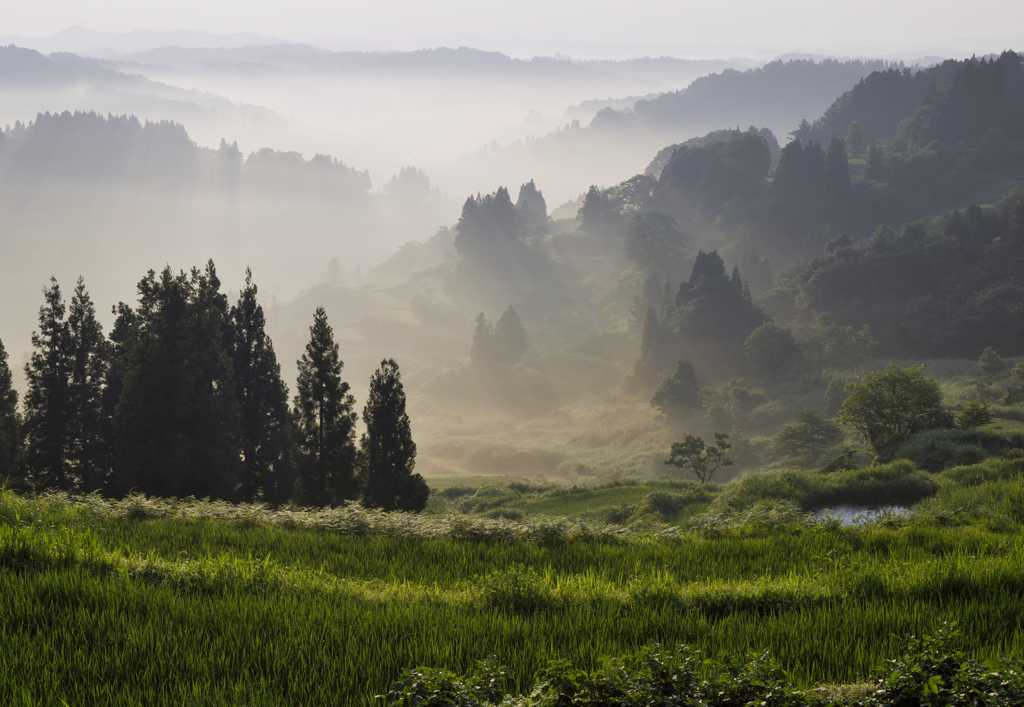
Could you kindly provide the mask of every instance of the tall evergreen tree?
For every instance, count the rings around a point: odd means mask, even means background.
[[[103,388],[108,372],[110,347],[95,316],[95,308],[80,276],[69,307],[68,324],[68,354],[69,362],[67,448],[68,468],[78,490],[86,492],[98,491],[105,487],[111,467],[111,451],[112,423],[105,413]]]
[[[367,480],[364,498],[367,505],[387,510],[420,511],[425,507],[429,493],[428,485],[420,474],[414,474],[416,446],[412,438],[409,419],[406,413],[406,399],[397,364],[393,359],[385,359],[371,379],[369,393],[362,417],[367,429],[360,442],[366,458]]]
[[[493,326],[487,320],[486,315],[482,312],[476,317],[472,347],[470,353],[470,359],[472,364],[479,367],[488,367],[494,364],[496,357]]]
[[[240,443],[243,461],[239,495],[242,501],[252,501],[258,498],[272,502],[281,502],[290,497],[290,478],[287,454],[288,390],[280,376],[280,369],[272,343],[265,330],[264,311],[257,301],[258,287],[253,283],[251,270],[246,268],[246,285],[231,313],[233,338],[231,352],[233,361],[235,392],[240,412]]]
[[[653,306],[649,306],[647,312],[642,334],[640,355],[635,363],[634,372],[637,382],[646,387],[651,387],[658,383],[666,368],[671,365],[670,349],[665,330],[665,325],[659,321]]]
[[[18,412],[18,393],[13,387],[13,378],[8,363],[8,355],[0,339],[0,484],[10,482],[19,483],[22,474],[21,459],[21,422]]]
[[[69,488],[70,482],[66,457],[68,417],[68,351],[69,329],[65,319],[66,309],[58,282],[51,276],[51,286],[43,289],[44,303],[39,312],[39,330],[32,335],[33,354],[25,369],[28,385],[25,406],[23,429],[26,446],[26,459],[30,480],[36,488]]]
[[[103,388],[103,404],[105,417],[109,420],[112,427],[110,446],[113,454],[116,432],[113,428],[116,410],[123,388],[124,368],[127,361],[125,354],[129,347],[129,342],[135,339],[137,318],[131,307],[123,302],[121,302],[110,310],[115,316],[114,324],[108,336],[108,353],[109,363],[105,382]]]
[[[355,399],[349,392],[349,385],[341,379],[342,363],[324,307],[317,307],[310,331],[310,340],[298,364],[297,393],[294,400],[296,425],[298,468],[303,490],[303,501],[317,505],[326,505],[356,498],[359,491],[359,480],[356,475],[355,423],[358,415],[353,410]]]
[[[493,344],[495,352],[500,363],[511,366],[518,362],[526,352],[529,346],[525,330],[519,317],[511,304],[499,319],[494,329]]]
[[[166,267],[159,277],[152,270],[139,284],[140,301],[122,358],[123,389],[115,414],[116,442],[115,478],[117,491],[124,492],[134,488],[156,495],[232,498],[240,465],[238,438],[238,411],[234,393],[231,361],[224,347],[226,323],[215,269],[211,261],[203,272],[197,269],[176,274]]]
[[[847,153],[844,141],[837,137],[833,137],[829,146],[825,162],[825,175],[827,187],[833,196],[840,196],[846,194],[849,190],[851,185]]]

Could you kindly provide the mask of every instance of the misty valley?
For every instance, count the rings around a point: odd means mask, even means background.
[[[1024,57],[1014,52],[910,61],[797,55],[761,60],[515,58],[474,48],[338,52],[290,43],[217,48],[164,46],[100,56],[0,46],[0,230],[0,705],[730,706],[1012,706],[1024,699]]]

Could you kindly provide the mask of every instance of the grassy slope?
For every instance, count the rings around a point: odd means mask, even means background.
[[[308,515],[206,504],[85,503],[70,506],[60,498],[26,501],[6,492],[0,501],[0,590],[7,619],[0,626],[0,704],[234,704],[370,704],[408,666],[423,664],[464,671],[485,654],[498,655],[524,686],[547,660],[567,657],[580,666],[599,665],[602,655],[627,653],[648,640],[692,644],[715,656],[730,657],[769,647],[800,684],[859,681],[897,649],[901,633],[929,631],[942,617],[960,620],[963,646],[981,655],[1024,655],[1024,635],[1016,619],[1024,609],[1024,511],[1024,486],[1018,468],[990,462],[987,466],[939,474],[939,494],[911,520],[856,529],[791,523],[722,527],[714,533],[659,537],[642,531],[620,533],[620,539],[572,539],[576,531],[533,533],[537,541],[506,540],[526,525],[495,521],[474,531],[459,520],[375,516],[361,526],[343,513]],[[626,487],[535,500],[538,506],[592,509],[606,494],[618,502],[650,488]],[[723,487],[736,507],[757,507],[775,492],[762,484]],[[796,477],[782,477],[776,490],[801,486]]]

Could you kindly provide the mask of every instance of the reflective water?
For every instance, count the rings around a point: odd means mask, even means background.
[[[812,514],[816,517],[832,516],[840,519],[843,525],[861,525],[876,519],[880,516],[892,514],[901,515],[910,511],[910,507],[902,505],[888,505],[840,504],[832,507],[819,510]]]

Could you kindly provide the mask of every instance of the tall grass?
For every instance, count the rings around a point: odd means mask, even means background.
[[[929,477],[937,487],[920,512],[889,527],[882,522],[853,529],[810,521],[795,505],[801,523],[767,525],[761,532],[734,525],[715,535],[604,526],[566,519],[513,523],[462,518],[385,516],[353,508],[316,512],[188,501],[73,499],[61,496],[29,498],[0,493],[0,704],[224,705],[373,704],[410,665],[429,665],[463,674],[487,654],[510,667],[517,689],[525,689],[548,660],[567,659],[587,670],[602,664],[602,656],[628,653],[652,639],[667,645],[690,644],[722,660],[769,648],[798,685],[857,682],[898,650],[900,634],[928,632],[939,618],[960,619],[963,645],[981,656],[1024,655],[1024,637],[1017,620],[1024,607],[1024,540],[1011,509],[1024,504],[1020,475],[1003,461]],[[884,472],[866,476],[845,472],[801,482],[786,476],[714,492],[748,509],[759,509],[786,488],[813,500],[873,483],[895,484]],[[621,489],[680,494],[684,488],[625,486]],[[560,498],[582,501],[591,492],[581,491]]]

